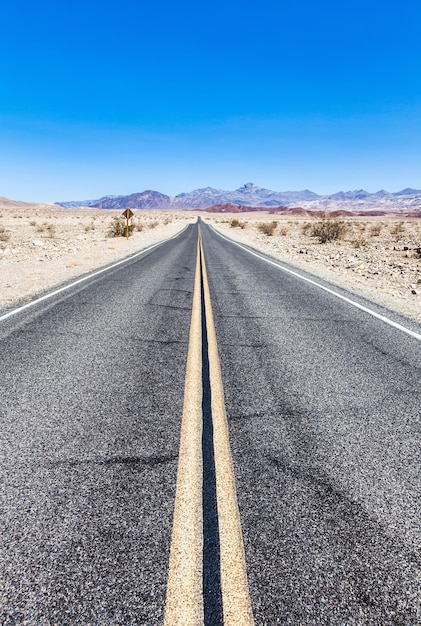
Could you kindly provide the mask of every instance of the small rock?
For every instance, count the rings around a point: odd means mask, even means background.
[[[43,240],[33,240],[32,242],[33,246],[38,247],[43,247],[45,245]]]
[[[417,291],[414,289],[412,289],[411,292],[413,295],[417,295]]]

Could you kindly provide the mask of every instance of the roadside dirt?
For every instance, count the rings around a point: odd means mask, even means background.
[[[417,251],[421,246],[421,219],[399,220],[395,218],[349,218],[342,220],[345,230],[341,239],[321,244],[318,238],[311,235],[314,225],[320,224],[320,219],[308,218],[287,219],[265,214],[245,216],[236,215],[205,218],[219,230],[231,238],[250,245],[277,258],[364,296],[389,308],[421,322],[421,256]],[[261,225],[268,225],[273,221],[277,223],[272,235],[263,234]]]
[[[87,209],[51,209],[25,210],[7,207],[7,210],[0,208],[0,307],[4,308],[15,303],[23,302],[44,291],[100,267],[125,257],[147,246],[174,235],[196,219],[194,216],[182,214],[136,211],[133,219],[134,231],[127,241],[125,237],[110,237],[109,232],[113,225],[114,218],[121,215],[121,211],[110,211]]]

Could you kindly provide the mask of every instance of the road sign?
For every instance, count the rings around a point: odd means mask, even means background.
[[[126,219],[130,219],[134,214],[132,210],[128,208],[122,213],[122,216],[126,218]]]
[[[122,216],[125,217],[125,225],[126,235],[126,239],[128,239],[129,235],[129,221],[134,214],[132,210],[128,208],[124,211],[123,210]]]

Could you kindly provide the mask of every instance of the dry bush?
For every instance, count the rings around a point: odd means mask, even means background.
[[[402,221],[395,224],[391,227],[390,233],[393,235],[400,235],[405,232],[405,226],[403,221]]]
[[[36,227],[36,231],[40,233],[45,233],[48,237],[52,238],[55,236],[56,232],[56,228],[54,224],[45,222],[41,224]]]
[[[148,224],[148,228],[153,229],[157,227],[159,223],[158,221],[153,221]]]
[[[310,234],[310,236],[318,238],[320,243],[324,243],[336,240],[342,239],[346,231],[346,225],[343,221],[333,218],[324,218],[313,225]]]
[[[138,232],[142,232],[144,227],[142,223],[140,222],[136,222],[135,227],[136,231]]]
[[[273,222],[265,223],[261,223],[257,225],[258,229],[264,234],[268,236],[272,236],[277,227],[278,223],[277,221],[271,221]]]
[[[311,229],[312,225],[310,222],[305,222],[302,226],[302,233],[305,235],[307,235],[309,230]]]
[[[10,231],[6,230],[4,227],[0,226],[0,241],[3,242],[8,242],[10,239],[11,235]]]
[[[35,220],[31,220],[29,223],[30,226],[34,227],[36,226],[36,222]]]
[[[382,224],[373,224],[370,229],[370,235],[373,237],[377,237],[380,235],[382,228]]]
[[[350,240],[351,246],[354,248],[366,247],[367,245],[367,241],[363,235],[360,235],[360,236],[354,239]]]
[[[108,237],[126,237],[127,233],[126,227],[126,223],[124,218],[115,215],[112,219],[109,229],[107,233]],[[132,224],[128,226],[128,235],[131,236],[134,230],[134,225]]]
[[[95,225],[93,221],[92,222],[92,223],[85,226],[84,228],[85,232],[94,231],[95,229]]]
[[[54,224],[50,223],[46,225],[46,228],[47,236],[51,238],[54,238],[56,233],[56,228]]]
[[[232,228],[239,228],[244,229],[246,225],[245,223],[236,218],[232,218],[229,223]]]
[[[286,229],[285,227],[283,228],[279,231],[279,235],[282,236],[286,236],[288,233],[287,227]]]

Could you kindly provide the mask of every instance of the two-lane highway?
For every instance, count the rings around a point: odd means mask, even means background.
[[[1,625],[149,625],[176,622],[188,626],[236,623],[229,607],[237,589],[247,584],[255,624],[415,626],[420,623],[421,556],[419,455],[421,434],[420,413],[421,327],[359,299],[360,303],[410,329],[411,335],[224,239],[201,222],[202,256],[198,255],[198,226],[191,226],[175,238],[119,266],[0,321],[0,468],[2,491],[0,618]],[[183,569],[173,571],[169,554],[182,554],[173,540],[185,507],[175,505],[183,462],[192,453],[197,480],[187,479],[196,490],[195,528],[182,531],[185,554],[195,559],[192,596],[176,597],[184,586]],[[224,496],[216,432],[225,428],[224,398],[236,485]],[[239,512],[238,536],[246,570],[239,583],[230,562],[231,542],[222,534]],[[173,605],[194,613],[194,622],[170,616]],[[186,416],[193,439],[179,447]],[[223,392],[212,372],[222,372]],[[236,490],[238,505],[225,506]],[[197,386],[188,387],[189,371]],[[244,616],[238,615],[237,624],[245,626]]]

